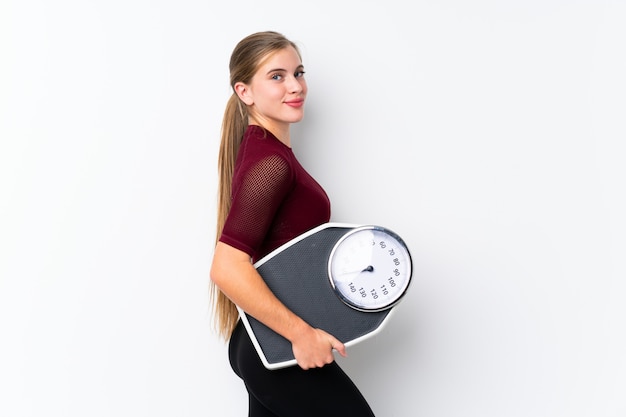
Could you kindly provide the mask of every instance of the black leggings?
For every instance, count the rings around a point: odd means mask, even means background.
[[[240,320],[229,343],[229,359],[234,372],[243,379],[249,395],[249,417],[340,417],[374,417],[373,412],[358,389],[351,380],[335,362],[320,368],[302,370],[298,365],[270,371],[264,367],[243,325]]]

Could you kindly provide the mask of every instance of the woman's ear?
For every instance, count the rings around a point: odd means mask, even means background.
[[[234,90],[235,92],[242,101],[247,105],[251,105],[255,102],[254,101],[250,94],[250,91],[247,85],[241,82],[237,82],[234,86]]]

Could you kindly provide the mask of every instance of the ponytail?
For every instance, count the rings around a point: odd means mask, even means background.
[[[219,240],[231,205],[232,180],[237,153],[248,124],[247,108],[234,92],[227,103],[222,125],[221,138],[218,160],[218,175],[219,179],[216,244]],[[220,289],[210,280],[211,301],[214,306],[214,314],[215,324],[220,335],[228,340],[233,331],[239,317],[238,311],[234,303],[222,293]]]

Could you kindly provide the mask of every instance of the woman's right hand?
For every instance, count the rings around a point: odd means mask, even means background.
[[[307,326],[304,330],[299,333],[296,338],[292,340],[292,349],[295,358],[299,366],[305,370],[312,368],[321,367],[334,361],[333,349],[340,353],[342,356],[346,357],[345,345],[333,336],[323,330]]]

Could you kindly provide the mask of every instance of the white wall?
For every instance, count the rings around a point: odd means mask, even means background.
[[[217,144],[222,112],[229,93],[227,60],[237,40],[256,30],[277,29],[302,46],[310,90],[306,119],[294,129],[294,150],[327,190],[333,202],[333,221],[382,224],[400,233],[414,253],[416,274],[413,286],[382,335],[352,348],[342,364],[361,388],[380,417],[626,416],[625,237],[624,153],[626,98],[626,4],[617,0],[467,1],[321,1],[291,3],[178,1],[1,1],[0,19],[0,416],[45,416],[243,416],[246,412],[244,388],[227,365],[225,345],[211,332],[207,292],[215,210]]]

